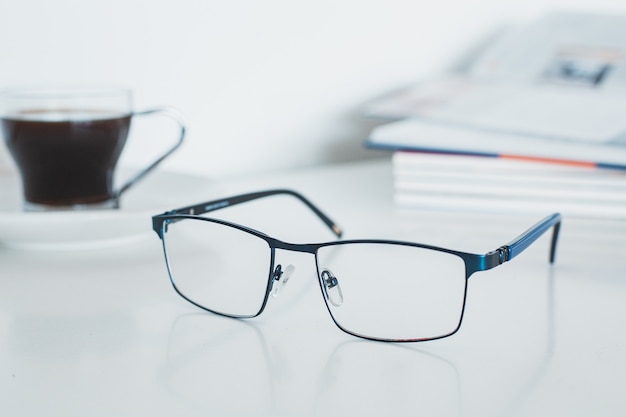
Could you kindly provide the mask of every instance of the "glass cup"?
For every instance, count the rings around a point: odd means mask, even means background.
[[[173,109],[161,108],[139,111],[132,110],[132,94],[129,89],[72,87],[68,88],[34,88],[9,90],[0,93],[0,122],[5,143],[16,164],[21,177],[24,197],[24,210],[29,211],[98,209],[119,207],[121,195],[171,154],[182,144],[185,134],[185,125]],[[116,190],[113,183],[116,166],[127,139],[133,117],[158,114],[171,118],[178,124],[179,134],[176,143],[164,153]]]

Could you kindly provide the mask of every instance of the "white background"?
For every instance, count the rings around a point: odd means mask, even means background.
[[[96,1],[72,0],[0,0],[0,87],[45,83],[91,82],[127,85],[134,90],[137,109],[166,104],[180,109],[189,127],[187,143],[167,164],[171,168],[217,177],[245,174],[374,156],[374,152],[363,149],[362,143],[374,123],[363,119],[359,112],[364,102],[444,69],[460,55],[503,24],[530,19],[552,10],[576,10],[626,12],[624,0],[428,0],[305,0],[226,0],[118,0]],[[124,157],[131,163],[140,163],[146,144],[129,148]],[[0,148],[0,168],[8,166],[6,151]]]

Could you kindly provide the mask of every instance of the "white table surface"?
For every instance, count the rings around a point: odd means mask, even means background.
[[[56,250],[0,248],[0,416],[334,416],[338,415],[503,416],[626,416],[626,223],[564,218],[556,265],[548,265],[548,235],[511,262],[470,278],[466,311],[461,331],[448,339],[415,344],[392,344],[359,340],[336,329],[327,311],[317,285],[313,258],[309,254],[279,253],[280,261],[297,266],[294,276],[259,318],[247,320],[228,319],[202,312],[179,297],[169,283],[160,242],[145,216],[146,235],[120,244]],[[194,185],[194,194],[173,203],[172,208],[241,192],[290,186],[308,196],[345,229],[345,237],[384,237],[415,241],[482,253],[508,242],[539,219],[534,216],[398,210],[393,205],[390,161],[377,160]],[[224,211],[223,215],[284,239],[299,242],[331,239],[327,232],[292,200],[280,197]]]

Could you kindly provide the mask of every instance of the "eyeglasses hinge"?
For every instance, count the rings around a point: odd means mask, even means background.
[[[505,245],[497,249],[497,250],[499,254],[499,264],[501,264],[510,260],[510,251],[509,247]]]

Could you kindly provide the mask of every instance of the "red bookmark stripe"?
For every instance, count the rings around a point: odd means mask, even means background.
[[[552,158],[533,157],[525,156],[514,155],[504,154],[500,154],[499,157],[501,158],[515,160],[546,163],[557,164],[569,166],[581,167],[588,168],[598,168],[597,164],[590,162],[576,161],[560,159]]]

